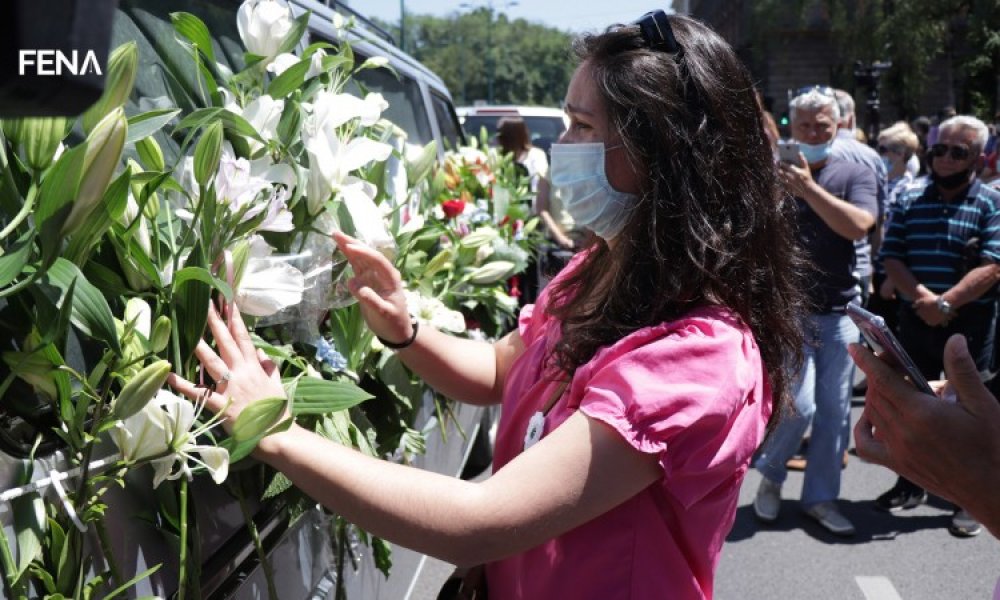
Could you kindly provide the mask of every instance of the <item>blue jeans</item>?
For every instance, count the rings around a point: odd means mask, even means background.
[[[836,499],[839,495],[843,454],[849,439],[844,433],[849,424],[854,364],[847,351],[848,344],[858,342],[860,333],[849,317],[842,313],[811,314],[805,319],[803,327],[806,339],[803,364],[793,383],[795,410],[785,414],[775,430],[762,447],[755,465],[762,475],[777,483],[783,483],[787,475],[786,461],[795,454],[807,429],[812,424],[801,503],[806,508],[815,504]]]

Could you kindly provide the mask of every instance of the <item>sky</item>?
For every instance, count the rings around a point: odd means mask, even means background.
[[[403,0],[407,14],[429,14],[442,17],[454,12],[470,11],[474,8],[462,8],[463,4],[475,7],[492,5],[497,12],[507,14],[511,19],[521,18],[572,32],[602,30],[610,24],[632,22],[647,12],[659,8],[666,8],[672,3],[668,0],[614,0],[608,1],[586,0],[520,0],[515,6],[508,6],[510,0]],[[400,0],[348,0],[347,4],[362,14],[396,23],[400,16]]]

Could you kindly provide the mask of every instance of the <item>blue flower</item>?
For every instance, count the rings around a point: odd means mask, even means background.
[[[347,361],[343,355],[339,353],[335,346],[324,338],[320,337],[315,341],[316,351],[316,360],[326,364],[336,371],[344,371],[347,367]]]

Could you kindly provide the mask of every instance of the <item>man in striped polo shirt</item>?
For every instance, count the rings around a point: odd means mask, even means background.
[[[888,276],[902,296],[899,325],[900,341],[924,376],[931,380],[941,378],[943,347],[950,336],[958,332],[966,337],[970,352],[981,372],[988,371],[992,357],[997,313],[997,284],[1000,274],[1000,193],[978,181],[976,173],[983,163],[988,129],[979,119],[967,116],[955,116],[940,124],[938,139],[928,152],[932,174],[927,185],[908,190],[893,209],[880,256]],[[915,507],[926,500],[926,492],[901,476],[892,488],[876,500],[876,507],[892,512]],[[982,527],[960,508],[953,517],[949,530],[960,538],[977,535]]]

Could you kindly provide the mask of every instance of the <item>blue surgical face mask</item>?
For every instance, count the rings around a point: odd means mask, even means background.
[[[551,145],[551,162],[550,175],[552,185],[558,188],[565,208],[577,225],[588,228],[605,240],[610,240],[620,233],[626,223],[630,210],[637,204],[638,196],[615,190],[608,181],[605,170],[605,147],[603,143],[556,144]]]
[[[882,155],[881,160],[885,168],[887,173],[892,171],[893,167],[893,165],[892,160],[887,157],[883,156]]]
[[[829,158],[833,143],[833,139],[823,144],[811,144],[799,143],[800,152],[802,153],[809,164],[813,164],[821,162]]]

